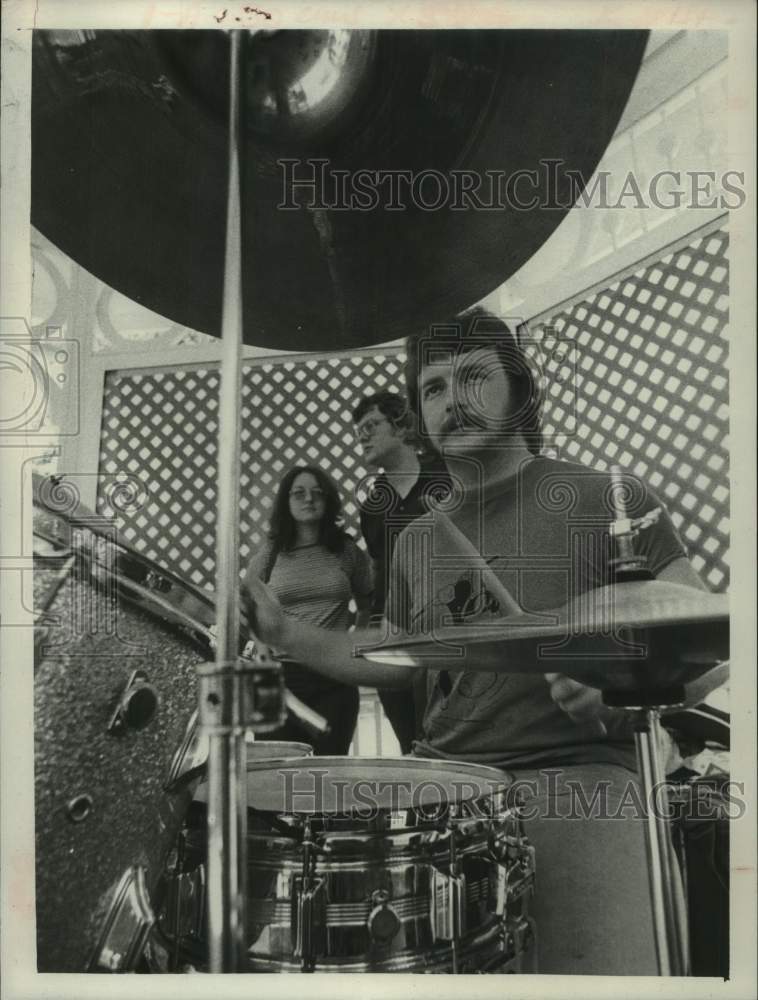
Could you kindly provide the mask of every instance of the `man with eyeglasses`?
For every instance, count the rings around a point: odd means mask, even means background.
[[[444,509],[413,521],[396,541],[385,613],[389,628],[431,636],[444,623],[472,623],[480,631],[517,607],[527,613],[541,615],[613,581],[611,478],[606,473],[543,455],[539,381],[520,344],[502,321],[477,309],[408,342],[407,386],[410,403],[433,447],[445,457],[453,485]],[[538,879],[533,905],[539,939],[539,972],[558,974],[654,975],[658,972],[645,847],[645,824],[635,804],[639,795],[633,734],[627,712],[604,705],[600,691],[560,673],[560,659],[518,665],[523,669],[482,671],[473,666],[477,648],[470,646],[463,661],[440,652],[439,665],[428,669],[427,701],[422,737],[413,744],[415,755],[498,766],[529,790],[527,832],[536,848]],[[296,653],[307,648],[310,667],[346,683],[407,686],[415,669],[398,662],[368,663],[354,654],[377,643],[369,632],[336,637],[288,619],[262,586],[253,587],[251,611],[262,639]],[[660,499],[637,477],[626,476],[628,517],[649,516],[649,526],[636,538],[637,553],[658,580],[704,590]],[[727,677],[719,667],[686,686],[686,704],[697,704]],[[540,653],[503,649],[503,657],[543,657]]]
[[[372,625],[379,628],[384,615],[389,582],[389,567],[397,538],[410,522],[428,510],[427,498],[441,499],[449,490],[449,477],[444,463],[439,456],[420,453],[415,421],[403,396],[396,392],[382,391],[361,397],[353,412],[354,427],[368,471],[375,474],[359,507],[361,530],[372,562],[374,574],[374,595],[371,610]],[[378,689],[380,700],[404,755],[410,753],[414,739],[418,736],[425,703],[425,678],[420,670],[414,679],[412,698],[407,690]]]

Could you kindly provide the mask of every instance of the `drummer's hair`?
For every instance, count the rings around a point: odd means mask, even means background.
[[[277,489],[269,519],[269,539],[275,551],[291,551],[296,542],[296,529],[289,505],[289,496],[293,481],[302,473],[309,473],[315,478],[319,486],[324,492],[325,506],[324,513],[319,525],[319,542],[331,552],[338,554],[343,553],[349,534],[343,530],[342,500],[336,483],[323,469],[312,465],[297,465],[286,472]]]
[[[355,406],[352,413],[353,424],[357,424],[370,410],[375,408],[398,430],[402,429],[406,431],[405,440],[409,445],[415,445],[417,441],[417,433],[415,416],[408,403],[406,397],[397,392],[389,390],[382,390],[376,393],[364,395]]]
[[[522,345],[505,322],[481,306],[476,306],[444,322],[434,323],[423,333],[409,336],[405,343],[406,356],[405,373],[406,388],[410,407],[416,416],[420,434],[425,444],[431,446],[423,421],[419,391],[420,374],[430,355],[440,353],[459,355],[478,348],[494,348],[514,392],[513,421],[509,429],[520,431],[529,450],[534,454],[540,454],[543,444],[541,417],[543,394],[536,362],[526,354]]]

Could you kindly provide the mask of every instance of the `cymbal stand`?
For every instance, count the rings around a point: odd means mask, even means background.
[[[681,704],[684,699],[684,687],[677,691],[673,689],[632,692],[603,691],[603,699],[606,704],[633,710],[635,746],[645,809],[645,837],[656,952],[660,976],[687,976],[690,972],[687,918],[682,892],[678,890],[680,875],[670,831],[670,808],[668,792],[659,752],[661,734],[660,717],[662,708]]]
[[[242,64],[248,31],[230,31],[229,172],[223,295],[221,384],[219,419],[217,540],[216,553],[217,637],[215,662],[199,668],[199,717],[208,739],[208,832],[207,885],[209,972],[243,972],[246,955],[247,801],[245,733],[257,682],[256,673],[239,658],[239,476],[242,320],[242,292],[241,227],[242,215],[241,166]]]
[[[689,954],[687,921],[681,893],[677,892],[678,865],[669,828],[670,809],[665,778],[660,759],[661,730],[660,717],[663,708],[681,705],[685,698],[685,690],[682,684],[654,687],[643,683],[638,691],[603,690],[603,701],[608,705],[634,711],[635,747],[646,811],[645,838],[656,950],[660,976],[684,976],[689,974]],[[633,538],[656,518],[660,511],[634,521],[628,518],[620,469],[615,465],[611,470],[615,519],[611,526],[611,534],[616,543],[617,558],[612,562],[616,582],[652,578],[645,559],[634,554]],[[648,633],[648,657],[653,655],[652,636]],[[674,655],[674,650],[665,650],[664,657]],[[665,677],[665,662],[659,675]],[[646,674],[649,678],[654,673],[648,668]]]

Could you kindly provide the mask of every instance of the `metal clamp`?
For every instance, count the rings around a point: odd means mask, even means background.
[[[488,854],[494,865],[492,886],[493,898],[493,910],[497,916],[502,917],[506,914],[509,905],[528,893],[533,892],[535,873],[535,850],[522,832],[497,837],[493,828],[488,836]]]
[[[459,969],[458,951],[460,940],[466,931],[466,876],[460,869],[457,851],[457,827],[455,823],[457,812],[455,805],[451,804],[446,822],[449,852],[448,857],[448,871],[442,871],[435,866],[432,871],[432,897],[431,916],[432,932],[436,940],[451,941],[452,973],[457,973]]]
[[[310,818],[306,817],[302,844],[303,850],[303,863],[302,874],[295,879],[292,907],[291,926],[294,956],[300,959],[302,972],[313,972],[317,955],[323,951],[326,922],[326,908],[325,879],[316,876],[316,846],[312,838]]]
[[[237,657],[236,661],[221,664],[213,663],[202,664],[197,669],[200,688],[200,722],[207,732],[213,731],[219,734],[236,731],[240,728],[250,729],[256,733],[270,732],[280,727],[286,719],[286,708],[284,698],[284,686],[281,665],[275,661],[251,660]]]

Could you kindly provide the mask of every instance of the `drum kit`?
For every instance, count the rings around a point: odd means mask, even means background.
[[[198,675],[213,654],[215,609],[212,597],[117,540],[110,520],[84,511],[67,480],[35,478],[35,731],[38,960],[40,971],[174,972],[208,968],[207,877],[208,746],[197,723]],[[246,970],[258,972],[534,972],[536,932],[528,908],[535,881],[535,858],[507,774],[485,766],[408,758],[315,758],[309,745],[264,740],[282,720],[283,693],[277,664],[249,661],[245,754],[247,815]],[[507,619],[486,629],[452,627],[435,637],[394,638],[364,652],[369,659],[431,665],[442,651],[452,663],[456,652],[468,669],[509,669],[506,663],[539,664],[538,645],[568,635],[582,644],[560,662],[567,673],[604,688],[607,700],[638,707],[637,739],[644,789],[661,788],[663,776],[656,754],[659,705],[682,699],[675,687],[707,670],[706,659],[687,650],[708,648],[714,661],[728,655],[728,621],[724,598],[651,581],[619,582],[611,588],[619,615],[615,637],[664,638],[661,648],[668,664],[674,638],[681,643],[681,658],[670,670],[655,655],[639,662],[612,659],[608,629],[594,629],[608,609],[601,599],[599,619],[571,635],[571,607],[560,609],[559,625]],[[660,810],[650,811],[651,888],[659,893],[660,949],[670,971],[687,968],[681,928],[671,924],[677,909],[664,895],[671,876],[670,836]],[[708,645],[699,645],[692,631],[709,635]]]
[[[223,336],[216,599],[116,539],[112,524],[83,510],[65,478],[35,479],[35,747],[38,970],[43,971],[534,972],[535,926],[528,913],[536,862],[507,775],[479,765],[413,759],[314,758],[306,744],[265,743],[265,735],[280,726],[287,704],[278,666],[259,642],[253,656],[241,656],[238,547],[239,372],[242,342],[310,350],[370,344],[409,332],[431,315],[467,307],[519,268],[557,226],[566,211],[406,213],[279,212],[277,159],[326,157],[340,169],[427,166],[477,169],[556,158],[589,179],[613,132],[640,64],[645,32],[36,32],[33,77],[33,221],[52,241],[108,283],[176,321]],[[614,586],[600,593],[589,621],[586,607],[566,607],[540,621],[512,616],[485,630],[453,628],[431,638],[396,637],[362,655],[427,666],[443,651],[467,669],[507,670],[512,662],[546,665],[540,651],[564,639],[560,669],[638,713],[637,750],[646,789],[662,777],[656,750],[660,707],[682,702],[683,685],[728,656],[727,599],[642,579],[627,549]],[[651,815],[647,832],[660,973],[687,972],[685,928],[666,884],[673,861],[665,828]],[[618,634],[647,643],[647,659],[618,657]],[[634,532],[622,516],[620,552]],[[363,784],[386,793],[367,805]]]
[[[207,876],[208,747],[197,724],[198,673],[213,655],[215,609],[210,596],[117,540],[110,520],[84,510],[70,481],[35,477],[34,510],[36,639],[35,700],[37,931],[39,971],[169,972],[208,967]],[[487,767],[403,758],[314,758],[308,744],[249,739],[282,723],[281,671],[258,660],[249,664],[248,738],[245,742],[248,838],[246,951],[248,971],[519,971],[533,934],[527,907],[534,879],[534,858],[504,773]]]

